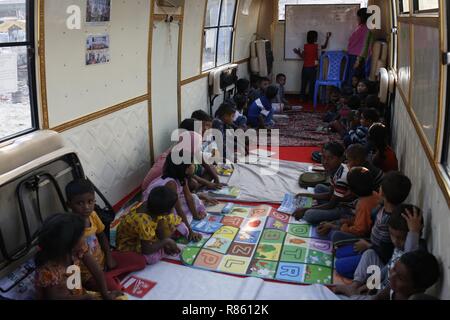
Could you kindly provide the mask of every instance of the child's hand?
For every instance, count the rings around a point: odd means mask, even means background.
[[[371,244],[365,240],[360,240],[354,244],[354,251],[362,253],[363,252],[367,250],[371,247]]]
[[[333,229],[333,225],[330,223],[326,222],[321,224],[320,224],[317,229],[317,233],[322,236],[325,236],[329,234],[329,232]]]
[[[117,263],[111,255],[110,253],[109,255],[107,255],[106,261],[106,265],[108,270],[112,270],[116,268],[117,267]]]
[[[196,220],[202,220],[207,216],[206,212],[197,212],[197,214],[192,216],[194,217],[193,218]]]
[[[296,210],[293,215],[296,220],[301,220],[306,212],[308,210],[305,208],[300,208]]]
[[[408,227],[410,232],[420,233],[423,227],[422,222],[422,217],[417,208],[414,208],[412,213],[410,210],[406,210],[406,214],[404,213],[403,212],[402,217],[407,221]]]
[[[198,233],[191,231],[189,235],[188,240],[195,242],[199,242],[202,238],[202,235]]]
[[[176,255],[180,253],[181,251],[176,243],[173,239],[168,238],[168,239],[165,240],[166,244],[165,243],[164,249],[165,253],[169,254],[170,255]]]
[[[326,36],[328,40],[332,35],[332,33],[331,32],[327,32]]]
[[[211,182],[206,185],[206,187],[209,189],[214,190],[218,190],[222,189],[223,185],[219,183],[213,183]]]

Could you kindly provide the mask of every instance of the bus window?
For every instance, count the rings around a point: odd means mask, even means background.
[[[33,1],[24,1],[0,2],[0,142],[9,138],[25,133],[29,132],[37,128],[37,117],[35,87],[34,54]]]

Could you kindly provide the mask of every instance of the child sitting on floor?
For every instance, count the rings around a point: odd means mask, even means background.
[[[349,190],[347,181],[348,167],[343,162],[345,149],[339,142],[331,142],[324,145],[322,149],[322,163],[326,171],[330,177],[331,183],[330,187],[320,184],[315,187],[314,194],[298,194],[297,197],[310,197],[318,201],[318,205],[314,206],[310,209],[300,208],[294,213],[294,217],[298,220],[303,219],[308,223],[316,225],[324,221],[333,221],[352,214],[351,205],[354,199]]]
[[[254,101],[250,106],[248,110],[248,125],[254,128],[259,129],[268,129],[274,125],[273,116],[273,109],[271,101],[275,98],[278,92],[277,87],[273,86],[269,86],[264,94],[259,98]]]
[[[201,239],[201,235],[192,231],[191,226],[192,219],[200,220],[204,219],[206,215],[206,209],[204,204],[199,197],[191,192],[189,186],[189,180],[193,175],[195,166],[192,163],[192,157],[187,163],[183,162],[179,164],[174,163],[174,157],[180,156],[182,161],[183,154],[177,155],[171,154],[167,157],[162,176],[151,183],[147,189],[143,192],[143,201],[147,201],[149,195],[152,190],[158,187],[165,186],[177,193],[178,197],[175,206],[176,212],[181,218],[183,222],[187,227],[189,231],[189,240],[197,241]]]
[[[350,130],[356,130],[360,123],[360,114],[358,110],[360,109],[360,100],[358,96],[349,96],[348,101],[346,106],[342,107],[343,111],[346,114],[341,114],[339,118],[335,120],[330,123],[330,127],[333,131],[338,132],[343,139]],[[346,116],[347,114],[347,120],[345,116]]]
[[[383,204],[378,206],[374,211],[372,217],[374,224],[371,231],[370,242],[365,240],[339,245],[336,251],[336,272],[352,280],[355,271],[362,257],[362,255],[366,250],[371,249],[375,251],[383,263],[387,263],[392,255],[393,250],[393,246],[388,227],[389,221],[396,207],[402,204],[409,195],[412,185],[409,178],[399,172],[390,172],[384,176],[380,189],[380,195]]]
[[[207,131],[211,129],[213,121],[212,117],[202,110],[198,110],[192,113],[191,118],[197,121],[201,121],[202,129],[202,136],[204,140],[202,144],[202,152],[204,157],[209,156],[214,157],[216,151],[215,145],[212,145],[212,143],[206,136]],[[195,175],[197,180],[206,180],[204,181],[196,181],[208,188],[219,188],[221,185],[219,176],[215,167],[203,161],[202,164],[196,164]]]
[[[247,118],[245,115],[247,112],[247,106],[248,100],[246,96],[240,94],[236,94],[233,99],[236,106],[236,112],[234,116],[233,122],[235,127],[239,128],[237,129],[247,130]]]
[[[372,150],[372,161],[375,166],[379,168],[384,172],[396,171],[399,169],[398,165],[398,161],[396,155],[394,151],[388,143],[388,130],[386,126],[380,123],[376,123],[370,127],[368,134],[368,138],[369,146]]]
[[[390,271],[389,279],[390,285],[390,290],[388,289],[374,297],[375,300],[410,300],[419,295],[424,294],[426,290],[433,286],[439,279],[441,273],[438,261],[432,254],[422,250],[417,250],[417,251],[405,253],[394,266]]]
[[[236,83],[236,94],[245,96],[248,99],[249,92],[250,88],[250,84],[249,80],[242,78],[240,79],[238,79]]]
[[[360,98],[361,102],[361,107],[363,108],[367,107],[365,105],[365,101],[370,92],[370,85],[369,81],[365,80],[360,80],[357,86],[357,91],[356,95]]]
[[[355,130],[350,130],[344,138],[344,143],[347,147],[352,144],[358,143],[366,146],[368,142],[367,139],[369,128],[375,123],[379,121],[379,116],[378,112],[374,109],[363,109],[361,113],[361,119],[360,126]]]
[[[132,253],[111,252],[108,240],[104,231],[105,227],[97,214],[94,210],[95,204],[95,192],[92,183],[86,179],[79,179],[71,182],[66,186],[66,192],[67,204],[73,213],[80,216],[84,221],[85,225],[84,234],[85,241],[90,254],[96,261],[102,270],[105,270],[105,277],[108,289],[112,291],[121,289],[119,277],[145,268],[145,257]],[[99,286],[85,265],[82,263],[81,268],[82,281],[85,288],[94,291],[98,291]]]
[[[67,269],[72,266],[80,266],[82,262],[95,280],[97,284],[102,298],[106,300],[112,300],[122,295],[120,292],[109,292],[108,290],[103,271],[94,258],[90,253],[83,235],[85,231],[85,220],[78,215],[65,213],[54,215],[45,220],[38,234],[38,251],[35,257],[36,270],[35,273],[35,283],[37,294],[37,298],[43,300],[92,300],[97,298],[97,295],[87,293],[85,289],[81,286],[78,288],[69,288],[68,283],[68,278],[74,273]],[[75,283],[79,281],[82,286],[81,279],[78,279]]]
[[[256,100],[264,95],[265,95],[267,89],[270,85],[271,84],[271,80],[270,79],[266,77],[262,77],[262,78],[258,77],[249,92],[248,97],[249,99],[248,104],[250,105]]]
[[[371,174],[367,168],[359,167],[355,167],[349,171],[347,178],[350,191],[358,197],[355,208],[355,214],[353,218],[347,219],[343,219],[333,222],[323,222],[318,228],[318,233],[321,235],[328,235],[331,231],[331,240],[334,242],[345,240],[365,237],[369,235],[372,226],[371,215],[372,210],[378,205],[380,198],[378,194],[373,191],[373,179]]]
[[[186,225],[179,216],[173,213],[174,208],[178,200],[177,193],[166,186],[160,186],[153,189],[150,193],[146,202],[132,209],[130,213],[125,216],[119,225],[117,231],[117,245],[119,250],[125,252],[136,252],[145,256],[146,261],[149,265],[154,264],[161,260],[164,254],[174,255],[180,253],[180,249],[172,238],[177,235],[189,236],[190,231]]]
[[[291,109],[291,108],[288,101],[285,96],[286,75],[281,73],[276,76],[276,87],[278,88],[278,92],[276,96],[272,101],[273,104],[275,104],[279,105],[279,111],[276,113],[282,113],[283,111],[287,111]]]
[[[372,176],[374,182],[373,189],[374,191],[378,192],[384,176],[382,170],[376,167],[370,162],[368,160],[368,153],[367,148],[359,144],[354,144],[349,146],[346,151],[347,165],[350,170],[355,167],[363,167],[368,168]]]
[[[369,277],[368,270],[368,266],[377,266],[382,269],[381,276],[381,291],[389,286],[389,273],[392,268],[404,253],[411,252],[419,249],[419,242],[423,224],[423,220],[419,209],[411,205],[399,205],[393,212],[388,224],[389,226],[389,233],[394,246],[393,254],[387,264],[380,258],[375,250],[371,249],[365,251],[358,265],[354,275],[352,285],[341,285],[337,286],[335,291],[350,296],[362,293],[367,290],[366,284]]]
[[[235,130],[236,128],[233,122],[235,116],[236,110],[232,104],[228,103],[222,103],[219,107],[215,114],[215,118],[213,122],[213,129],[217,130],[221,133],[222,137],[222,141],[216,141],[220,153],[223,158],[224,163],[228,159],[232,159],[235,149],[234,142],[229,141],[230,145],[227,145],[227,130],[230,129]]]

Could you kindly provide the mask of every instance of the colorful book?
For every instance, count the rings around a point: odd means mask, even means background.
[[[124,282],[123,287],[123,292],[130,295],[141,299],[147,295],[147,293],[157,285],[157,283],[144,279],[135,276],[131,276]]]
[[[299,208],[311,208],[313,204],[313,199],[310,197],[301,197],[297,198],[294,194],[289,194],[289,193],[285,195],[285,196],[280,207],[276,210],[282,213],[291,214],[291,215]]]
[[[218,222],[212,221],[208,219],[203,219],[205,220],[197,221],[192,221],[191,226],[193,231],[198,232],[209,234],[215,233],[218,230],[223,226],[223,224]]]
[[[236,187],[234,187],[226,186],[219,190],[213,190],[209,191],[210,195],[217,198],[226,198],[235,199],[239,197],[240,193],[240,189]]]

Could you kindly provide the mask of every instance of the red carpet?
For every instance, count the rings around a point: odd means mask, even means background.
[[[311,156],[312,152],[316,151],[320,151],[320,147],[280,147],[280,160],[292,161],[299,162],[309,163],[313,163]]]

